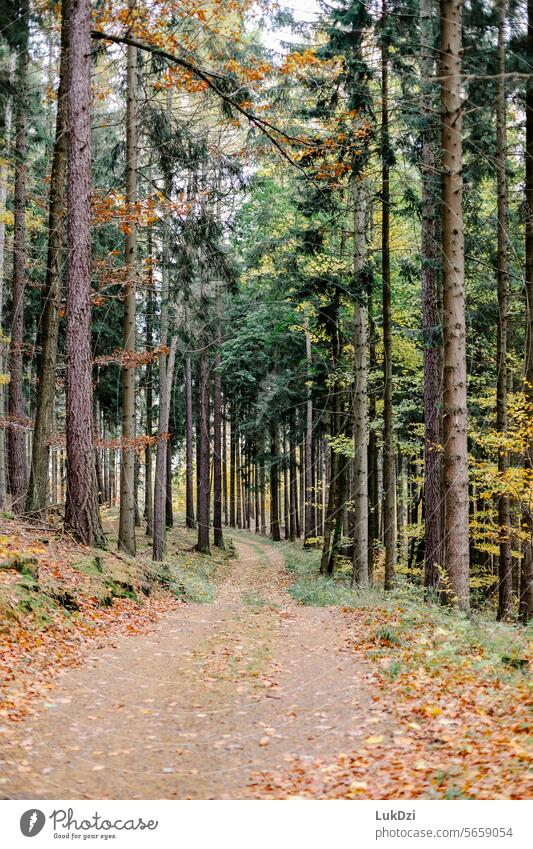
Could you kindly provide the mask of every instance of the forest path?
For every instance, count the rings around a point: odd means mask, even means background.
[[[219,583],[214,604],[183,606],[160,619],[148,634],[119,638],[88,658],[84,666],[61,675],[48,703],[42,701],[36,713],[20,724],[1,755],[3,780],[0,792],[4,798],[243,798],[252,792],[247,788],[253,772],[283,768],[296,755],[305,761],[317,757],[335,758],[338,753],[352,749],[365,723],[387,721],[378,703],[372,700],[364,666],[343,650],[343,617],[334,609],[297,606],[288,595],[282,553],[248,534],[237,535],[238,556]]]

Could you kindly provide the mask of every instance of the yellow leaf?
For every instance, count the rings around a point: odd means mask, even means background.
[[[384,739],[385,738],[381,735],[375,735],[377,736],[372,736],[367,738],[365,741],[366,744],[371,745],[378,745],[382,743]]]

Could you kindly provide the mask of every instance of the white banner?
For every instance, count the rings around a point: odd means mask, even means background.
[[[532,803],[527,801],[417,801],[413,802],[345,801],[109,801],[23,801],[2,801],[0,808],[1,846],[10,849],[22,846],[42,849],[64,845],[130,847],[189,847],[211,849],[223,843],[237,849],[290,849],[325,849],[332,846],[357,849],[369,847],[461,847],[508,847],[512,849],[529,849],[533,846]]]

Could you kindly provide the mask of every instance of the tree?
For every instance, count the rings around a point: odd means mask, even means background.
[[[16,78],[17,97],[15,111],[15,158],[14,221],[12,290],[12,323],[9,358],[10,374],[8,401],[9,430],[8,445],[8,485],[11,496],[13,512],[22,514],[27,487],[26,431],[23,385],[24,316],[26,281],[25,258],[26,253],[25,232],[27,159],[26,154],[26,123],[28,72],[28,6],[24,2],[20,8],[23,21],[17,55]]]
[[[118,547],[132,556],[136,553],[135,530],[135,356],[136,320],[137,232],[136,214],[137,184],[137,49],[130,44],[127,48],[127,104],[126,127],[126,230],[125,257],[127,275],[124,296],[124,310],[123,347],[125,360],[122,366],[122,434],[120,484],[120,505]],[[130,11],[134,8],[130,2]]]
[[[71,0],[69,19],[68,93],[67,97],[69,126],[67,199],[68,203],[68,246],[66,312],[66,416],[67,484],[65,512],[65,526],[81,542],[88,545],[103,545],[105,541],[99,516],[95,476],[92,412],[91,289],[91,18],[90,0]]]
[[[440,0],[441,37],[440,50],[442,170],[443,341],[444,348],[443,413],[444,535],[445,563],[450,585],[450,600],[464,611],[469,611],[469,500],[468,477],[466,335],[465,318],[464,237],[462,187],[462,163],[461,24],[462,3],[458,0]]]
[[[53,409],[55,393],[62,269],[64,246],[67,157],[68,149],[67,108],[69,31],[69,0],[62,0],[61,15],[61,47],[54,150],[51,170],[48,221],[48,249],[45,285],[42,297],[42,350],[38,362],[37,376],[38,384],[29,486],[26,501],[26,512],[45,518],[48,503],[50,442],[53,425]]]

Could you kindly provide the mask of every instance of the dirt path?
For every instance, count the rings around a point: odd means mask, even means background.
[[[301,758],[332,757],[355,746],[367,722],[387,721],[371,698],[366,669],[341,650],[343,622],[335,609],[298,607],[287,594],[281,553],[252,537],[243,535],[236,540],[239,555],[218,587],[215,604],[185,606],[161,619],[149,634],[115,640],[115,644],[88,657],[86,665],[59,678],[48,702],[41,703],[37,713],[0,740],[0,794],[5,798],[242,798],[249,794],[248,784],[254,771],[281,768],[295,755]]]

